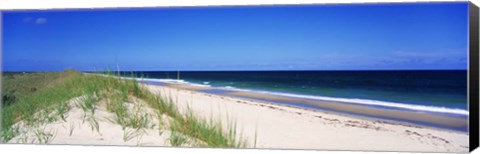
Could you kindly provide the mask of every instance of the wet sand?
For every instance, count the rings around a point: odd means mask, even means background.
[[[377,108],[364,105],[351,104],[345,103],[321,101],[315,100],[298,98],[251,92],[239,91],[229,91],[219,94],[225,96],[237,97],[270,102],[286,102],[293,105],[300,106],[306,105],[321,108],[319,109],[330,110],[359,115],[393,120],[397,120],[403,122],[413,122],[423,124],[427,126],[433,126],[457,130],[461,130],[468,127],[468,119],[459,117],[454,117],[430,113],[388,109],[384,108]],[[201,87],[182,84],[167,84],[167,87],[176,88],[186,90],[205,91],[209,89],[208,87]]]
[[[332,102],[326,102],[311,100],[279,96],[246,92],[233,92],[226,95],[232,96],[236,96],[252,98],[262,98],[267,100],[271,100],[293,102],[301,104],[306,104],[316,106],[321,108],[351,113],[372,116],[393,119],[404,120],[418,122],[433,124],[450,127],[459,128],[467,127],[468,125],[467,120],[462,118],[458,118],[439,115],[424,113],[395,110],[383,109],[353,104],[340,103]]]

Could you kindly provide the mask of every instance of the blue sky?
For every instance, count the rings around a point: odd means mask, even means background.
[[[19,11],[8,11],[3,13],[3,71],[60,71],[70,68],[87,71],[118,67],[122,70],[249,70],[348,70],[429,69],[467,69],[467,55],[468,29],[467,16],[468,3],[464,2],[448,3],[378,4],[286,6],[203,7],[81,10]]]

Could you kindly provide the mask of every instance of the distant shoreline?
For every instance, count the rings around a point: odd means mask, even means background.
[[[384,150],[397,147],[395,151],[446,151],[440,150],[446,147],[447,151],[463,151],[469,148],[466,143],[462,143],[468,136],[467,132],[428,126],[407,122],[354,115],[343,112],[335,112],[275,103],[269,100],[262,100],[240,97],[240,95],[255,95],[255,93],[246,93],[230,95],[205,93],[206,87],[191,86],[182,84],[172,84],[160,85],[144,84],[147,88],[156,93],[172,96],[177,102],[180,108],[189,108],[205,118],[221,116],[223,120],[234,119],[238,124],[237,129],[241,130],[250,139],[258,131],[258,142],[257,147],[262,148],[305,149],[343,149],[368,150]],[[257,95],[270,99],[276,99],[264,94]],[[328,142],[325,138],[338,140],[334,142]],[[421,118],[432,118],[428,114]],[[355,107],[355,109],[368,110],[365,108]],[[400,114],[390,114],[396,117]],[[407,147],[397,145],[410,145]],[[332,103],[332,107],[338,104]],[[370,142],[361,142],[366,140]],[[460,150],[455,148],[465,149]]]
[[[209,87],[205,87],[183,84],[175,84],[163,83],[163,85],[159,85],[154,83],[145,83],[151,85],[163,86],[173,88],[178,88],[184,90],[189,90],[211,94],[222,96],[233,97],[241,99],[247,99],[251,100],[271,103],[285,106],[315,110],[319,110],[328,111],[356,116],[360,116],[383,120],[393,120],[397,122],[405,122],[428,127],[432,127],[463,132],[467,132],[468,124],[468,119],[465,117],[455,117],[436,114],[428,113],[420,113],[412,111],[399,110],[385,109],[373,107],[366,105],[351,104],[347,103],[337,102],[319,101],[289,97],[272,95],[268,94],[242,91],[234,91],[224,94],[212,93],[205,90]]]

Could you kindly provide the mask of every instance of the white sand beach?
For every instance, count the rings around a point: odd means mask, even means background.
[[[199,115],[207,117],[213,116],[214,118],[223,117],[222,121],[226,121],[227,117],[236,121],[239,128],[237,129],[243,130],[243,134],[246,138],[251,139],[255,137],[255,130],[257,133],[257,148],[299,149],[354,150],[395,151],[426,151],[449,152],[468,152],[468,136],[466,133],[419,126],[410,124],[338,114],[338,113],[317,111],[283,106],[266,102],[256,102],[251,100],[221,96],[192,91],[182,90],[149,85],[148,88],[158,93],[169,94],[172,96],[178,96],[179,107],[185,108],[189,106]]]
[[[447,152],[468,152],[468,133],[443,129],[420,126],[412,124],[355,116],[332,112],[298,108],[241,98],[210,94],[191,90],[178,89],[171,87],[148,85],[143,85],[148,89],[158,95],[172,98],[181,111],[186,111],[188,107],[198,116],[206,118],[220,119],[224,124],[235,121],[239,137],[249,142],[247,148],[303,149],[328,150],[363,150],[386,151]],[[139,132],[123,130],[121,126],[112,121],[113,114],[106,111],[101,105],[97,110],[95,116],[99,126],[97,131],[88,121],[83,120],[84,113],[74,105],[75,99],[71,103],[72,108],[67,115],[66,121],[58,120],[54,122],[34,127],[22,127],[22,122],[15,124],[21,128],[23,134],[12,139],[9,143],[39,143],[38,134],[34,131],[38,129],[44,130],[53,135],[49,144],[113,145],[152,146],[172,146],[167,142],[171,132],[167,129],[160,131],[162,125],[153,119],[153,127]],[[131,100],[132,106],[138,105],[144,112],[153,116],[153,112],[139,100]]]

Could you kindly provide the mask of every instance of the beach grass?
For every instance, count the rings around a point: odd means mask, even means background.
[[[189,139],[193,140],[195,145],[205,147],[245,147],[247,143],[238,136],[235,123],[230,121],[225,129],[221,121],[207,120],[199,117],[189,110],[182,114],[172,99],[163,95],[154,94],[147,89],[143,87],[135,80],[130,80],[119,78],[120,74],[108,71],[102,75],[96,74],[86,74],[72,70],[58,73],[43,73],[10,74],[1,84],[8,84],[1,90],[10,91],[4,98],[9,98],[8,103],[4,103],[2,109],[2,129],[1,133],[2,137],[2,142],[7,142],[19,134],[18,129],[14,124],[21,121],[29,125],[37,125],[58,120],[66,121],[66,115],[71,108],[69,102],[73,99],[77,98],[77,106],[81,108],[85,114],[84,118],[91,126],[93,131],[99,132],[99,125],[94,115],[96,110],[99,106],[99,102],[105,102],[105,106],[107,110],[115,115],[115,122],[121,125],[125,132],[124,136],[125,140],[130,140],[133,133],[132,129],[136,131],[146,128],[154,128],[152,122],[154,117],[161,118],[163,114],[169,117],[169,128],[172,132],[171,139],[171,144],[177,146],[184,144]],[[151,116],[143,112],[142,108],[137,104],[133,104],[133,108],[129,107],[134,102],[139,103],[134,99],[139,99],[156,112],[158,116]],[[54,136],[50,133],[42,133],[38,131],[37,136],[42,138],[42,143],[48,143]],[[159,118],[161,124],[165,123]],[[131,75],[132,78],[138,75]],[[31,113],[40,113],[40,115]]]
[[[181,146],[187,143],[187,138],[185,137],[181,134],[177,133],[178,132],[174,130],[176,129],[171,129],[170,137],[169,138],[169,142],[171,145],[176,147]]]

